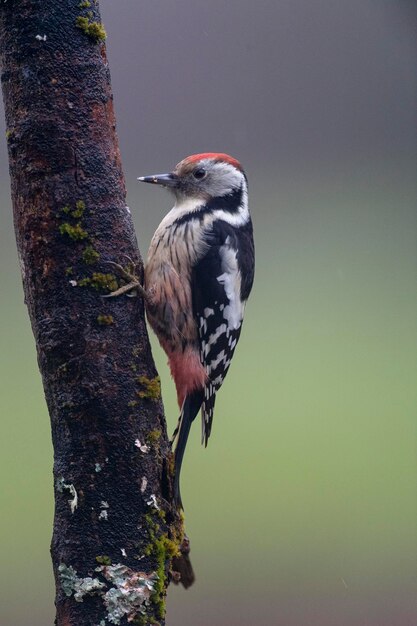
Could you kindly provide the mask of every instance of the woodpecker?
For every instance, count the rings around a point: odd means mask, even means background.
[[[171,173],[140,177],[140,181],[165,187],[175,195],[175,204],[159,225],[151,241],[146,264],[144,289],[147,318],[168,358],[169,365],[176,387],[180,416],[172,441],[176,440],[175,457],[174,500],[181,509],[180,474],[183,456],[192,423],[201,409],[202,429],[202,441],[206,446],[211,432],[216,393],[221,386],[228,370],[240,335],[245,306],[252,287],[254,275],[254,248],[252,224],[248,206],[247,180],[241,164],[233,157],[220,153],[203,153],[184,158]]]

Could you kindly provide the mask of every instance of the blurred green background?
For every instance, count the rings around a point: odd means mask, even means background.
[[[209,3],[178,0],[172,3],[101,0],[129,198],[143,255],[153,232],[172,201],[163,191],[136,184],[136,176],[169,170],[182,156],[199,151],[228,151],[242,161],[248,174],[257,245],[257,274],[241,340],[227,380],[218,397],[212,438],[206,451],[199,444],[199,427],[193,428],[183,470],[183,494],[197,582],[191,590],[169,589],[169,626],[415,626],[417,622],[416,377],[417,372],[416,127],[416,3],[384,0],[281,0],[213,0]],[[1,515],[0,626],[44,626],[53,622],[53,585],[49,553],[53,509],[49,421],[37,366],[33,339],[24,302],[13,235],[5,140],[0,143],[0,266],[1,270],[0,481]],[[171,431],[177,418],[174,388],[158,345],[153,349],[162,378],[165,405]],[[4,117],[0,114],[0,136],[5,136]]]

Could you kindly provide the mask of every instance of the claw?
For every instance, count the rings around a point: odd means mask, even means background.
[[[129,284],[121,286],[121,287],[114,291],[108,294],[101,296],[104,298],[109,298],[121,296],[121,295],[126,294],[134,290],[138,290],[143,289],[141,285],[138,283],[129,283]]]
[[[146,300],[148,296],[147,292],[137,279],[137,277],[127,271],[119,264],[113,261],[104,261],[104,263],[112,265],[117,271],[128,283],[125,285],[123,285],[118,289],[114,291],[109,294],[102,296],[106,298],[117,297],[135,290]],[[127,255],[123,255],[128,259]]]
[[[122,256],[128,260],[132,267],[135,267],[135,263],[132,259],[132,258],[127,255],[128,254],[123,253]]]
[[[115,262],[111,261],[104,261],[104,263],[108,264],[113,265],[120,275],[131,283],[133,283],[138,282],[136,277],[127,271],[119,264]]]

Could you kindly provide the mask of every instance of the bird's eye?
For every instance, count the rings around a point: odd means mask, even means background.
[[[203,179],[206,175],[206,170],[202,168],[197,168],[193,173],[194,178],[198,180],[199,180]]]

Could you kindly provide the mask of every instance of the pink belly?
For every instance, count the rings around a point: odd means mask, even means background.
[[[198,351],[195,348],[187,347],[184,352],[167,352],[168,356],[168,363],[170,367],[171,373],[176,385],[178,404],[181,409],[184,400],[187,395],[199,389],[203,389],[208,377],[206,372],[200,360]]]

